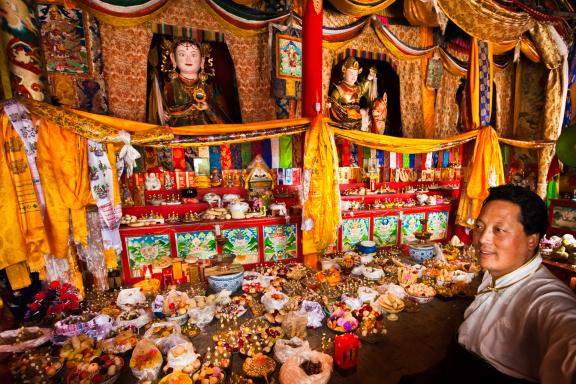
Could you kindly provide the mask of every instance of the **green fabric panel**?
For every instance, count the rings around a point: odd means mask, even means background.
[[[252,147],[251,142],[241,143],[241,152],[242,164],[242,168],[247,168],[250,163],[252,159]]]
[[[279,151],[280,155],[279,162],[279,168],[293,168],[292,159],[292,135],[287,136],[281,136],[279,139]]]

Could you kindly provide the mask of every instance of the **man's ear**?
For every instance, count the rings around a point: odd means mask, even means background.
[[[539,246],[540,235],[538,234],[533,234],[528,236],[528,244],[529,248],[533,251]]]

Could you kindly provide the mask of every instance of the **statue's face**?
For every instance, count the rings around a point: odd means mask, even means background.
[[[200,51],[198,47],[192,44],[188,43],[184,43],[177,46],[175,52],[175,62],[178,69],[181,75],[185,77],[190,77],[190,75],[195,78],[199,72],[201,68],[202,61],[202,57]]]
[[[347,84],[352,85],[356,83],[358,76],[358,70],[354,68],[347,68],[344,74],[344,80]]]

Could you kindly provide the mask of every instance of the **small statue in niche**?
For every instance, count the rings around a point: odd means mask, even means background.
[[[156,173],[150,173],[146,175],[145,185],[145,189],[150,191],[151,190],[160,190],[161,188],[161,184]]]
[[[219,170],[215,167],[213,167],[211,171],[210,179],[210,183],[212,187],[218,187],[222,185],[222,177]]]
[[[187,39],[181,39],[174,42],[164,39],[162,43],[162,63],[161,70],[168,73],[169,80],[160,92],[157,80],[154,83],[157,91],[152,93],[159,111],[157,111],[161,123],[173,126],[184,126],[204,124],[229,123],[232,121],[228,116],[226,104],[219,92],[207,79],[216,75],[210,55],[210,44]],[[161,94],[161,100],[156,96]]]
[[[358,77],[363,70],[357,60],[353,57],[348,57],[342,65],[342,71],[343,77],[341,81],[332,85],[332,90],[328,99],[329,103],[330,115],[333,120],[341,124],[344,128],[365,131],[374,131],[379,130],[383,131],[386,124],[387,110],[387,97],[385,93],[383,99],[378,99],[377,78],[377,72],[374,66],[370,68],[368,76],[364,79],[359,81]],[[379,128],[375,128],[375,122]],[[375,107],[379,108],[374,112]]]
[[[164,182],[165,180],[164,186],[166,190],[171,190],[173,189],[174,181],[172,177],[169,172],[166,172],[164,175]]]

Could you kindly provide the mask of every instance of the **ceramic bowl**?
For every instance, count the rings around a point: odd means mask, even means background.
[[[424,244],[412,244],[408,246],[409,250],[410,257],[415,261],[419,263],[423,263],[426,260],[430,259],[434,257],[434,246],[430,244],[426,243]]]
[[[358,245],[357,247],[359,252],[365,254],[369,254],[376,253],[376,245],[374,241],[361,241]]]
[[[208,276],[208,282],[209,286],[213,291],[217,293],[223,290],[228,290],[233,293],[238,290],[241,286],[243,281],[244,273],[243,271],[237,273],[225,275],[213,276]]]

